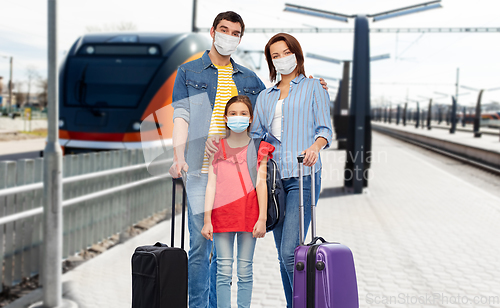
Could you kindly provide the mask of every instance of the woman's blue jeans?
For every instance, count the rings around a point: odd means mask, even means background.
[[[280,269],[287,305],[290,308],[292,307],[293,292],[294,254],[295,249],[299,244],[299,178],[282,179],[286,196],[286,212],[284,222],[273,230],[274,237],[279,259]],[[303,179],[304,195],[303,195],[305,215],[305,235],[307,232],[311,218],[311,177],[306,175]],[[315,182],[316,204],[319,197],[321,182],[321,170],[315,173]]]
[[[217,308],[231,308],[231,286],[234,244],[234,238],[237,237],[237,275],[238,279],[237,304],[238,308],[250,308],[253,282],[253,258],[256,241],[251,232],[226,232],[222,233],[214,233],[214,242],[217,252],[217,276],[216,280],[217,304]]]

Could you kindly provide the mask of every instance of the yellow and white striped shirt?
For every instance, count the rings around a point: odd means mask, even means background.
[[[226,66],[218,66],[214,64],[218,70],[218,74],[217,89],[213,112],[212,114],[208,137],[217,136],[226,137],[226,130],[224,118],[224,112],[226,104],[231,97],[238,95],[236,86],[232,78],[232,74],[233,68],[231,63]],[[202,168],[202,173],[208,173],[208,158],[205,155]]]

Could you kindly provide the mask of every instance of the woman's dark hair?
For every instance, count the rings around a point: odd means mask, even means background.
[[[221,20],[227,20],[231,22],[236,23],[236,22],[240,23],[241,29],[240,37],[242,37],[244,33],[245,27],[242,17],[238,14],[232,11],[225,11],[227,12],[222,12],[217,15],[213,22],[213,26],[212,26],[214,30],[216,29]]]
[[[253,118],[253,111],[252,104],[248,96],[244,95],[236,95],[238,96],[233,96],[226,104],[224,112],[224,116],[228,117],[227,116],[229,107],[233,104],[236,103],[244,103],[248,108],[250,116],[250,120],[254,119]],[[247,130],[248,132],[250,129],[250,124]],[[226,129],[230,129],[227,126],[227,122],[226,125]]]
[[[289,34],[285,33],[278,33],[271,38],[268,42],[265,47],[265,54],[269,69],[270,79],[273,83],[276,79],[277,73],[274,66],[270,52],[270,46],[275,43],[279,41],[284,41],[287,45],[289,49],[295,55],[297,62],[298,72],[299,76],[301,74],[305,75],[304,62],[304,57],[302,49],[299,43],[296,38]]]

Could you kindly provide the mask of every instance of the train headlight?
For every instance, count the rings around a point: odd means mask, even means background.
[[[154,55],[157,54],[158,50],[158,48],[153,46],[149,48],[148,51],[150,55]]]
[[[65,123],[63,119],[60,119],[58,123],[59,124],[59,128],[65,127],[64,126]]]
[[[95,50],[93,46],[88,46],[86,49],[87,54],[93,54]]]
[[[132,128],[137,131],[140,130],[141,124],[139,122],[135,122],[134,124],[133,122]]]

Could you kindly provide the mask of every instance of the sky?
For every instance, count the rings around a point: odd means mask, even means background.
[[[458,33],[448,34],[394,33],[386,34],[374,33],[370,34],[371,56],[390,53],[390,59],[372,62],[371,69],[371,89],[372,105],[404,102],[406,98],[423,101],[431,97],[442,103],[451,103],[451,98],[440,98],[435,92],[454,94],[458,68],[460,69],[459,84],[471,87],[488,89],[500,87],[500,32],[492,33]],[[192,1],[152,0],[135,1],[129,0],[59,0],[59,61],[78,37],[86,33],[86,27],[100,27],[126,22],[135,23],[138,31],[153,32],[191,32]],[[283,11],[286,2],[346,14],[371,14],[420,3],[426,1],[402,0],[319,0],[315,1],[295,0],[251,0],[198,0],[197,27],[209,28],[218,12],[234,10],[242,16],[247,28],[354,28],[354,20],[345,23]],[[47,64],[47,0],[0,0],[1,12],[0,21],[0,74],[6,83],[9,77],[9,61],[1,56],[14,56],[14,81],[25,81],[27,66],[35,67],[41,76],[46,76]],[[500,0],[442,0],[442,8],[378,22],[370,22],[370,28],[463,27],[491,27],[500,28]],[[334,33],[316,34],[290,33],[298,39],[305,53],[309,52],[340,59],[351,59],[353,51],[353,33]],[[342,66],[306,57],[305,68],[307,75],[323,75],[341,78]],[[245,33],[238,49],[262,50],[273,33]],[[477,91],[460,89],[459,104],[473,106],[477,99]],[[500,90],[483,93],[483,103],[494,101],[500,102]],[[264,79],[268,78],[267,66],[263,58],[261,69],[255,71]],[[335,95],[338,81],[328,80],[331,96]],[[208,32],[203,33],[210,39]]]

